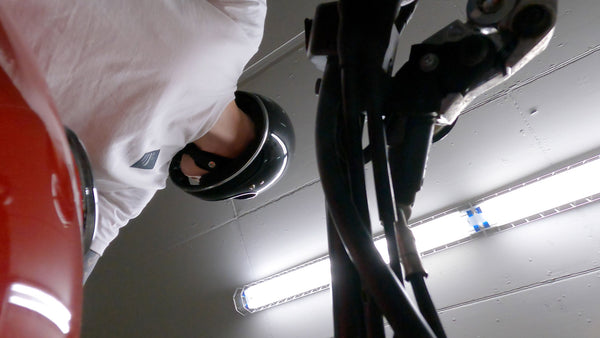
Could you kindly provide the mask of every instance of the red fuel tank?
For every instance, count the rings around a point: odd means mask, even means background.
[[[0,337],[78,337],[80,333],[82,302],[82,235],[83,219],[79,176],[67,140],[64,127],[60,122],[45,82],[39,71],[32,54],[24,45],[18,33],[13,29],[9,17],[0,9],[0,123]]]

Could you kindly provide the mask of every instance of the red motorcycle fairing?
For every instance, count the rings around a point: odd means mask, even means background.
[[[10,18],[0,7],[0,114],[0,337],[78,337],[80,333],[82,302],[82,252],[81,235],[83,220],[79,179],[65,134],[65,130],[59,120],[47,87],[31,53],[25,46],[10,22]]]

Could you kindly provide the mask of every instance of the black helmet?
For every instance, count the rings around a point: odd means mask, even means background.
[[[173,157],[169,169],[169,175],[174,184],[186,192],[205,200],[213,201],[231,199],[245,199],[254,197],[275,183],[283,174],[289,165],[294,148],[295,139],[293,129],[289,118],[281,107],[271,100],[261,95],[242,91],[236,91],[235,96],[236,105],[254,122],[256,138],[250,146],[237,159],[229,159],[213,154],[202,151],[191,143]],[[189,154],[198,166],[210,172],[198,180],[197,184],[191,184],[189,178],[183,174],[180,168],[181,159],[183,154]],[[211,167],[216,170],[211,172]]]

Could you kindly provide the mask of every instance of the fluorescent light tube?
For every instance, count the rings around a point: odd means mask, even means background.
[[[306,263],[237,289],[233,298],[236,309],[242,315],[259,311],[324,290],[329,288],[331,282],[330,267],[330,261],[327,256]]]
[[[316,292],[323,288],[327,288],[331,282],[330,271],[330,259],[326,257],[305,264],[299,267],[291,269],[243,288],[241,295],[243,299],[243,308],[250,310],[254,310],[275,303],[279,303],[285,301],[289,298],[296,298],[300,295],[304,295]]]
[[[463,239],[470,236],[474,231],[467,221],[467,217],[464,213],[454,212],[416,226],[411,229],[415,238],[417,248],[420,253]]]
[[[330,266],[330,261],[328,257],[322,257],[245,286],[236,290],[234,294],[234,303],[237,311],[242,314],[253,313],[309,295],[329,288],[331,283]],[[460,212],[455,212],[426,223],[413,229],[418,247],[421,252],[437,247],[441,243],[449,243],[469,236],[472,231],[464,216],[460,216]],[[385,262],[389,264],[389,258],[386,239],[383,237],[376,240],[374,244]]]
[[[594,157],[485,198],[460,211],[442,213],[414,224],[411,228],[415,237],[418,250],[422,253],[444,247],[470,237],[473,233],[489,226],[501,226],[586,198],[591,201],[590,197],[600,193],[600,156]],[[234,303],[239,313],[244,314],[256,312],[327,289],[330,285],[330,262],[328,257],[323,257],[237,289],[234,295]],[[375,239],[375,245],[385,262],[389,264],[389,259],[385,237]]]
[[[438,217],[434,217],[429,220],[411,228],[413,234],[415,238],[417,249],[421,253],[455,242],[468,237],[475,232],[468,222],[466,214],[462,212],[455,211]],[[378,236],[374,243],[384,262],[389,264],[389,255],[387,246],[387,242],[384,236]]]
[[[597,157],[554,172],[492,196],[477,205],[482,209],[482,216],[493,226],[508,224],[581,199],[600,193],[600,161]]]

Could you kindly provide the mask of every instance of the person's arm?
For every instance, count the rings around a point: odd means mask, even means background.
[[[93,250],[89,250],[89,251],[85,253],[83,260],[83,283],[84,285],[92,272],[98,261],[101,256]]]
[[[155,190],[149,189],[142,189],[130,187],[114,191],[104,191],[100,185],[98,188],[98,223],[95,235],[90,249],[101,255],[108,246],[117,236],[120,228],[126,225],[132,219],[138,216],[154,195]]]
[[[84,255],[83,280],[84,284],[92,272],[101,256],[112,240],[114,240],[118,234],[120,228],[124,226],[132,219],[138,216],[154,195],[155,191],[148,189],[126,188],[121,190],[108,192],[103,192],[100,188],[98,195],[98,222],[94,237],[89,251]]]

